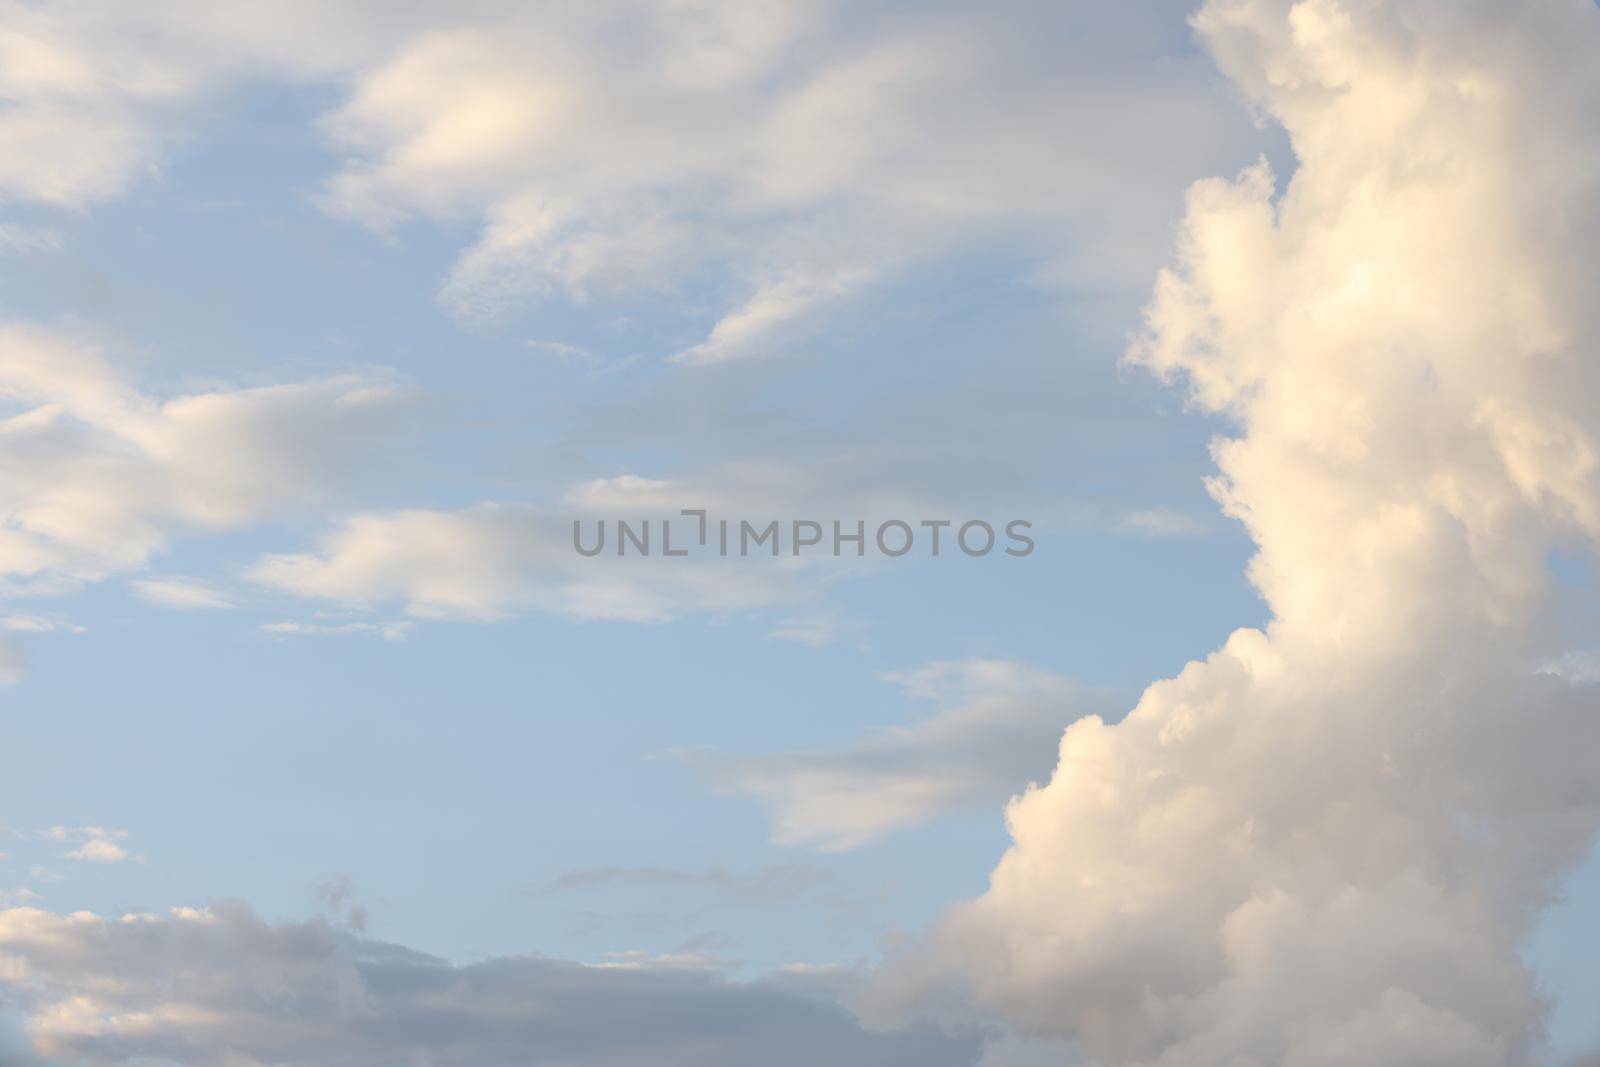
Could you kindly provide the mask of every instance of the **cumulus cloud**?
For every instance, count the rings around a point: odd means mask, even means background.
[[[855,848],[888,833],[914,826],[957,810],[995,804],[1048,774],[1062,728],[1075,718],[1106,706],[1106,698],[1050,672],[1010,661],[972,660],[931,664],[883,676],[914,698],[936,704],[936,713],[917,723],[886,728],[840,749],[739,757],[693,750],[682,756],[721,791],[758,797],[772,809],[776,841],[835,850]]]
[[[1591,693],[1538,670],[1559,652],[1546,553],[1600,535],[1595,277],[1600,76],[1589,59],[1600,45],[1600,14],[1590,3],[1462,4],[1367,0],[1211,0],[1195,21],[1220,64],[1251,104],[1287,128],[1300,164],[1283,187],[1265,165],[1192,188],[1176,268],[1161,275],[1133,361],[1188,384],[1195,403],[1234,421],[1239,434],[1216,442],[1214,495],[1259,546],[1249,574],[1274,614],[1265,630],[1239,630],[1212,656],[1151,687],[1122,722],[1086,717],[1065,731],[1055,776],[1007,808],[1012,843],[982,897],[958,906],[883,975],[873,1004],[891,1011],[948,984],[1031,1031],[1074,1039],[1093,1063],[1177,1067],[1225,1064],[1508,1065],[1537,1056],[1542,1003],[1519,947],[1557,884],[1589,847],[1600,808],[1599,726]]]
[[[25,906],[0,911],[0,1005],[21,1025],[15,1053],[5,1047],[8,1064],[78,1063],[88,1067],[126,1067],[151,1062],[336,1067],[406,1062],[475,1067],[535,1063],[578,1063],[616,1067],[854,1064],[876,1067],[971,1064],[978,1057],[978,1042],[924,1029],[889,1035],[869,1033],[833,1001],[835,989],[815,976],[779,975],[752,982],[734,982],[702,967],[680,967],[632,958],[592,966],[532,956],[495,958],[460,966],[319,922],[271,924],[237,904],[110,918],[82,912],[64,916]]]

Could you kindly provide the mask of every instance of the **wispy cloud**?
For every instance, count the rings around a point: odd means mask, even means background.
[[[776,841],[835,850],[853,849],[891,832],[917,825],[958,810],[998,804],[1048,774],[1062,730],[1078,717],[1108,708],[1108,697],[1042,669],[1010,661],[972,660],[934,664],[882,676],[915,699],[935,704],[935,714],[913,724],[881,728],[869,736],[836,749],[754,755],[729,755],[697,749],[679,755],[719,790],[756,797],[772,808]]]
[[[1120,525],[1124,530],[1144,536],[1160,538],[1188,538],[1202,535],[1207,527],[1204,521],[1188,513],[1161,507],[1130,511],[1124,515]]]
[[[708,894],[730,904],[745,906],[769,905],[812,893],[832,881],[829,872],[804,864],[784,864],[764,867],[751,872],[732,872],[718,868],[695,870],[661,867],[619,866],[585,868],[566,872],[531,892],[543,896],[611,889],[633,892],[682,892]]]
[[[221,593],[202,582],[193,579],[177,577],[162,577],[133,580],[130,584],[142,599],[157,605],[178,610],[229,610],[235,608],[236,604]]]
[[[283,621],[263,624],[260,629],[265,633],[278,637],[308,636],[312,637],[361,635],[379,637],[387,641],[407,641],[416,633],[416,622],[409,620],[391,620],[380,622],[353,621],[338,623]]]

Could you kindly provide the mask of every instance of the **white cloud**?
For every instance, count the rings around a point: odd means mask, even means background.
[[[174,577],[137,579],[130,584],[142,598],[154,604],[179,610],[204,610],[231,609],[237,606],[222,594],[203,583],[193,579]]]
[[[4,94],[29,151],[0,166],[0,193],[79,209],[118,194],[159,167],[171,140],[196,136],[195,111],[243,84],[318,83],[339,100],[320,124],[340,160],[324,191],[326,205],[381,229],[419,215],[479,229],[439,295],[468,317],[550,294],[581,300],[688,286],[715,296],[705,337],[677,354],[686,362],[712,363],[784,349],[799,322],[906,266],[980,240],[1024,248],[1026,258],[1092,264],[1099,285],[1128,242],[1111,224],[1163,210],[1191,160],[1233,159],[1251,134],[1224,101],[1200,91],[1210,75],[1189,57],[1173,11],[1084,20],[1047,6],[1032,14],[1061,30],[1052,49],[1008,23],[950,11],[913,22],[801,0],[760,5],[629,0],[609,11],[516,11],[494,3],[442,14],[378,4],[283,4],[268,18],[252,5],[175,2],[154,5],[0,4],[0,34],[11,57]],[[319,503],[363,434],[359,382],[345,379],[175,398],[134,380],[68,330],[17,326],[4,343],[35,354],[0,374],[23,379],[45,366],[70,370],[0,389],[30,388],[0,453],[0,593],[58,591],[148,566],[183,532],[291,517]],[[573,573],[542,549],[476,573],[431,537],[458,526],[469,544],[492,543],[522,505],[501,502],[476,510],[342,511],[324,550],[279,554],[254,572],[273,586],[350,604],[396,601],[418,616],[498,617],[532,607],[580,617],[646,620],[769,609],[783,616],[773,636],[815,644],[831,639],[814,594],[780,568],[657,568],[630,575],[604,565]],[[819,463],[720,464],[687,483],[779,503],[756,513],[870,496],[880,510],[902,502],[889,483],[933,480],[945,457],[866,457],[857,449]],[[147,578],[134,588],[174,606],[229,600]],[[12,229],[17,251],[53,248],[55,231]],[[561,342],[533,342],[534,350],[587,359]]]
[[[181,533],[232,529],[264,519],[289,517],[325,501],[347,482],[372,444],[392,427],[403,393],[394,383],[378,377],[339,377],[307,382],[163,397],[141,390],[88,339],[73,331],[22,324],[0,325],[0,399],[7,405],[0,419],[0,593],[19,595],[60,592],[143,566]],[[187,579],[149,578],[134,582],[140,594],[170,607],[221,607],[226,599]]]
[[[979,239],[1014,243],[1049,268],[1038,273],[1107,284],[1147,257],[1124,225],[1168,211],[1170,193],[1194,167],[1233,158],[1253,136],[1188,55],[1177,9],[1101,8],[1088,20],[1072,5],[1031,5],[1027,18],[995,20],[958,7],[905,20],[819,2],[781,0],[756,9],[737,3],[640,2],[602,11],[542,11],[417,33],[384,62],[362,71],[353,93],[323,123],[347,162],[327,186],[328,207],[384,230],[411,216],[481,220],[479,240],[459,257],[440,295],[448,308],[472,319],[555,294],[581,300],[640,290],[668,290],[693,278],[720,278],[728,293],[706,338],[675,354],[682,362],[706,364],[773,354],[792,346],[796,325],[904,268]]]
[[[67,854],[67,858],[87,862],[108,864],[121,862],[129,858],[129,853],[108,837],[91,837],[81,846]]]
[[[1590,694],[1537,672],[1558,650],[1545,556],[1553,546],[1600,535],[1600,371],[1594,278],[1600,162],[1593,152],[1600,88],[1588,59],[1600,45],[1600,11],[1587,4],[1492,5],[1363,0],[1211,0],[1195,23],[1248,101],[1289,129],[1300,165],[1281,192],[1266,165],[1192,189],[1176,269],[1161,275],[1134,361],[1189,383],[1196,404],[1234,420],[1240,436],[1215,442],[1215,496],[1259,546],[1249,574],[1274,614],[1266,630],[1239,630],[1212,656],[1151,687],[1120,723],[1089,717],[1067,728],[1055,776],[1007,809],[1013,843],[981,897],[957,907],[883,974],[873,1008],[900,1010],[948,984],[1033,1032],[1077,1040],[1090,1062],[1123,1065],[1499,1065],[1537,1061],[1543,1003],[1519,949],[1541,907],[1590,846],[1600,805],[1600,730]]]
[[[650,557],[582,556],[573,548],[573,516],[527,505],[490,502],[454,511],[416,510],[355,516],[324,538],[317,552],[268,556],[249,571],[252,579],[262,585],[298,595],[355,606],[375,607],[398,602],[415,618],[490,621],[533,610],[579,618],[651,623],[692,615],[726,616],[807,604],[818,595],[789,559],[664,558],[660,554],[660,527],[656,525],[656,555]],[[675,527],[686,544],[693,525],[680,519]],[[595,526],[586,525],[591,540]]]
[[[0,328],[0,394],[12,407],[0,424],[0,507],[0,582],[86,582],[141,565],[164,547],[174,529],[226,529],[320,501],[368,440],[382,431],[402,394],[383,379],[351,377],[159,398],[137,390],[88,340],[59,330],[15,324]]]
[[[103,864],[119,863],[134,857],[119,843],[127,838],[128,832],[124,829],[92,825],[88,826],[55,826],[27,835],[39,840],[63,843],[80,842],[77,847],[66,853],[66,858],[80,861]],[[35,867],[32,872],[36,878],[58,878],[42,868]]]
[[[1197,168],[1235,161],[1254,136],[1189,51],[1178,5],[1102,8],[1089,20],[1077,4],[1029,5],[1026,18],[996,20],[956,7],[908,20],[816,0],[761,3],[630,0],[589,11],[471,4],[446,16],[434,9],[370,3],[278,5],[269,19],[251,4],[174,2],[152,5],[0,4],[1,81],[0,196],[78,208],[117,196],[159,169],[172,144],[192,134],[204,105],[251,82],[323,84],[347,95],[320,122],[341,162],[322,195],[328,208],[384,230],[414,215],[479,225],[478,239],[457,258],[439,295],[453,312],[474,319],[553,294],[582,300],[712,280],[726,292],[706,337],[675,354],[686,363],[717,363],[792,348],[796,324],[910,266],[980,241],[1011,244],[1039,263],[1038,278],[1132,284],[1157,252],[1149,219],[1171,210],[1171,191]],[[13,245],[40,246],[20,229]]]
[[[158,173],[168,147],[193,130],[198,115],[212,99],[261,76],[286,81],[331,77],[380,54],[417,25],[415,16],[384,6],[355,2],[335,7],[297,2],[276,5],[270,17],[250,4],[170,2],[137,5],[11,2],[0,6],[0,200],[23,200],[76,210],[122,194],[136,181]]]
[[[918,723],[885,728],[839,749],[754,756],[732,756],[695,751],[683,757],[720,790],[761,798],[773,810],[775,838],[779,843],[813,845],[830,851],[855,848],[888,833],[918,825],[955,810],[997,804],[1048,773],[1063,728],[1077,717],[1105,707],[1106,699],[1045,670],[1007,661],[972,660],[930,664],[913,671],[883,676],[916,699],[935,703],[938,711]]]

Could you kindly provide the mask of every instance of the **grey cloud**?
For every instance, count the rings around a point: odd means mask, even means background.
[[[164,917],[130,916],[117,920],[21,908],[0,912],[0,1008],[18,1022],[33,1062],[118,1067],[154,1062],[196,1067],[255,1065],[350,1067],[405,1063],[447,1067],[554,1065],[596,1067],[742,1067],[752,1064],[792,1067],[828,1063],[849,1067],[940,1067],[974,1063],[981,1053],[977,1037],[949,1037],[932,1029],[870,1034],[832,1000],[828,985],[800,974],[738,983],[703,971],[669,967],[588,965],[533,956],[506,956],[461,966],[314,922],[271,924],[236,903]]]

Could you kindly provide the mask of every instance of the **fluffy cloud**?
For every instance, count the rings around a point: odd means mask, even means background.
[[[1094,1063],[1183,1067],[1223,1064],[1507,1065],[1536,1055],[1542,1004],[1519,948],[1541,906],[1590,844],[1600,807],[1593,694],[1538,670],[1560,652],[1546,553],[1600,535],[1600,419],[1594,300],[1600,78],[1587,60],[1600,45],[1600,14],[1590,3],[1460,4],[1366,0],[1212,0],[1196,21],[1227,75],[1290,133],[1300,165],[1282,190],[1266,165],[1192,189],[1176,269],[1161,276],[1134,361],[1189,383],[1194,401],[1237,422],[1239,436],[1215,443],[1215,495],[1259,545],[1249,573],[1275,616],[1265,631],[1239,630],[1212,656],[1151,687],[1121,723],[1086,717],[1065,731],[1055,777],[1009,806],[1011,845],[982,897],[959,906],[883,977],[876,1005],[895,1008],[949,982],[1032,1031],[1074,1038]]]
[[[868,1033],[832,1001],[829,985],[799,974],[740,984],[701,970],[632,962],[595,966],[534,957],[501,957],[461,966],[317,923],[269,924],[240,905],[174,910],[168,917],[134,913],[113,920],[86,913],[59,915],[26,906],[0,911],[0,1004],[20,1025],[10,1049],[0,1033],[0,1052],[11,1065],[74,1062],[88,1067],[131,1067],[142,1062],[337,1067],[399,1062],[478,1067],[534,1063],[630,1067],[835,1063],[879,1067],[971,1064],[978,1056],[977,1041],[922,1029],[888,1036]]]
[[[720,790],[759,797],[772,808],[776,841],[839,850],[857,847],[887,833],[923,823],[955,810],[996,804],[1047,775],[1061,731],[1072,719],[1106,707],[1107,699],[1047,671],[1008,661],[971,660],[930,664],[913,671],[884,676],[912,696],[938,705],[937,713],[913,725],[891,727],[837,750],[740,757],[690,751],[684,757]]]

